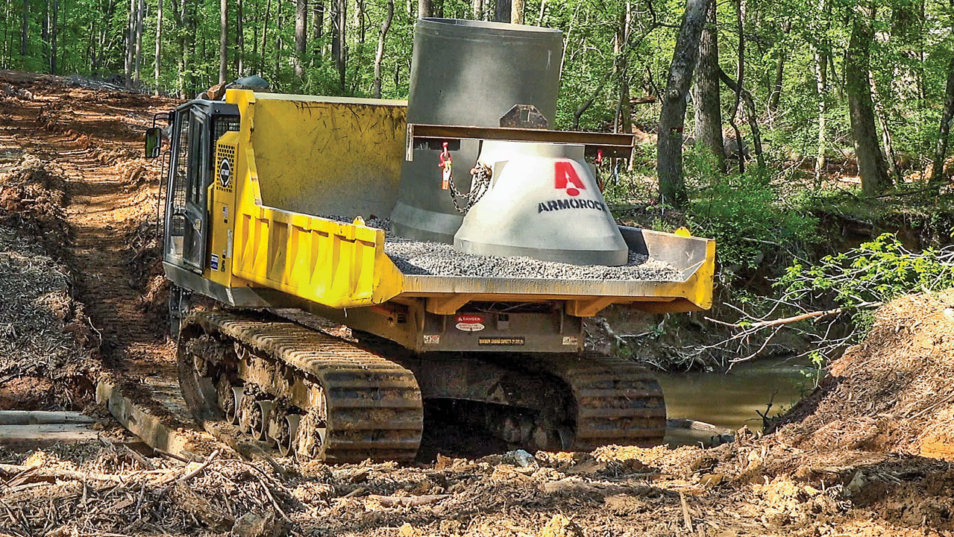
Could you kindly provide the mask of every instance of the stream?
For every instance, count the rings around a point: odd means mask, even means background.
[[[666,400],[668,420],[687,419],[708,423],[733,434],[744,425],[753,431],[762,431],[763,421],[757,412],[765,413],[768,407],[768,417],[776,416],[786,411],[812,390],[820,373],[805,359],[777,358],[736,364],[730,372],[714,371],[710,372],[698,371],[656,374]],[[709,444],[716,432],[670,427],[667,431],[666,441],[672,446],[686,445],[702,443]]]

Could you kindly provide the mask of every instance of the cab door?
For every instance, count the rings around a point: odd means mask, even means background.
[[[208,183],[208,131],[207,127],[208,115],[193,105],[177,109],[172,134],[172,159],[169,176],[164,248],[166,261],[199,274],[203,273],[208,231],[208,222],[205,187]]]
[[[210,141],[209,116],[194,106],[191,111],[191,129],[185,210],[185,226],[183,260],[188,268],[200,274],[204,271],[209,230],[208,205],[208,186],[211,181],[209,166],[211,155],[209,155]]]

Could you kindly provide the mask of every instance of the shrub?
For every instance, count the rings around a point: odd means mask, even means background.
[[[743,175],[727,176],[711,186],[703,187],[692,193],[687,217],[694,234],[715,239],[720,263],[724,271],[736,272],[740,269],[756,269],[768,258],[781,255],[793,257],[814,237],[817,221],[814,217],[795,211],[781,203],[777,194],[764,176],[764,172],[756,169]]]

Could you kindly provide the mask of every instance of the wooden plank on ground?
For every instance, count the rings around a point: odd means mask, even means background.
[[[0,444],[4,445],[17,444],[43,444],[63,442],[83,442],[97,439],[98,431],[91,429],[87,423],[61,423],[54,424],[4,425],[0,425]]]
[[[75,411],[34,411],[12,410],[0,410],[0,425],[22,425],[45,424],[70,423],[95,423],[94,419],[79,412]]]
[[[144,402],[124,392],[121,385],[106,377],[97,383],[97,402],[104,404],[115,418],[127,429],[152,448],[184,459],[200,460],[213,450],[224,447],[209,434],[196,428],[180,425],[192,421],[185,408],[185,404],[174,381],[157,382],[153,385],[141,385],[141,388],[147,389],[151,400]],[[163,412],[155,411],[156,407],[163,409]]]

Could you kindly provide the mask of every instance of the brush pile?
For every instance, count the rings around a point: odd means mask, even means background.
[[[0,176],[0,223],[19,230],[21,234],[33,236],[60,251],[67,244],[71,233],[65,218],[64,207],[67,201],[65,176],[57,166],[43,161],[32,155],[26,153],[10,171]]]
[[[71,535],[93,528],[98,532],[125,534],[195,533],[199,529],[216,532],[256,525],[260,530],[249,535],[272,535],[284,523],[282,506],[293,501],[289,491],[270,470],[264,470],[242,460],[217,458],[215,452],[206,462],[186,464],[172,459],[147,458],[128,448],[107,443],[97,450],[96,444],[62,446],[59,453],[35,452],[19,464],[0,464],[0,481],[5,481],[3,496],[14,524],[5,528],[26,534]]]
[[[73,300],[72,278],[66,262],[70,228],[64,218],[65,181],[61,172],[28,154],[7,174],[0,176],[0,310],[0,408],[68,407],[72,398],[69,391],[77,386],[58,381],[86,377],[95,366],[91,354],[100,342],[81,305]]]

